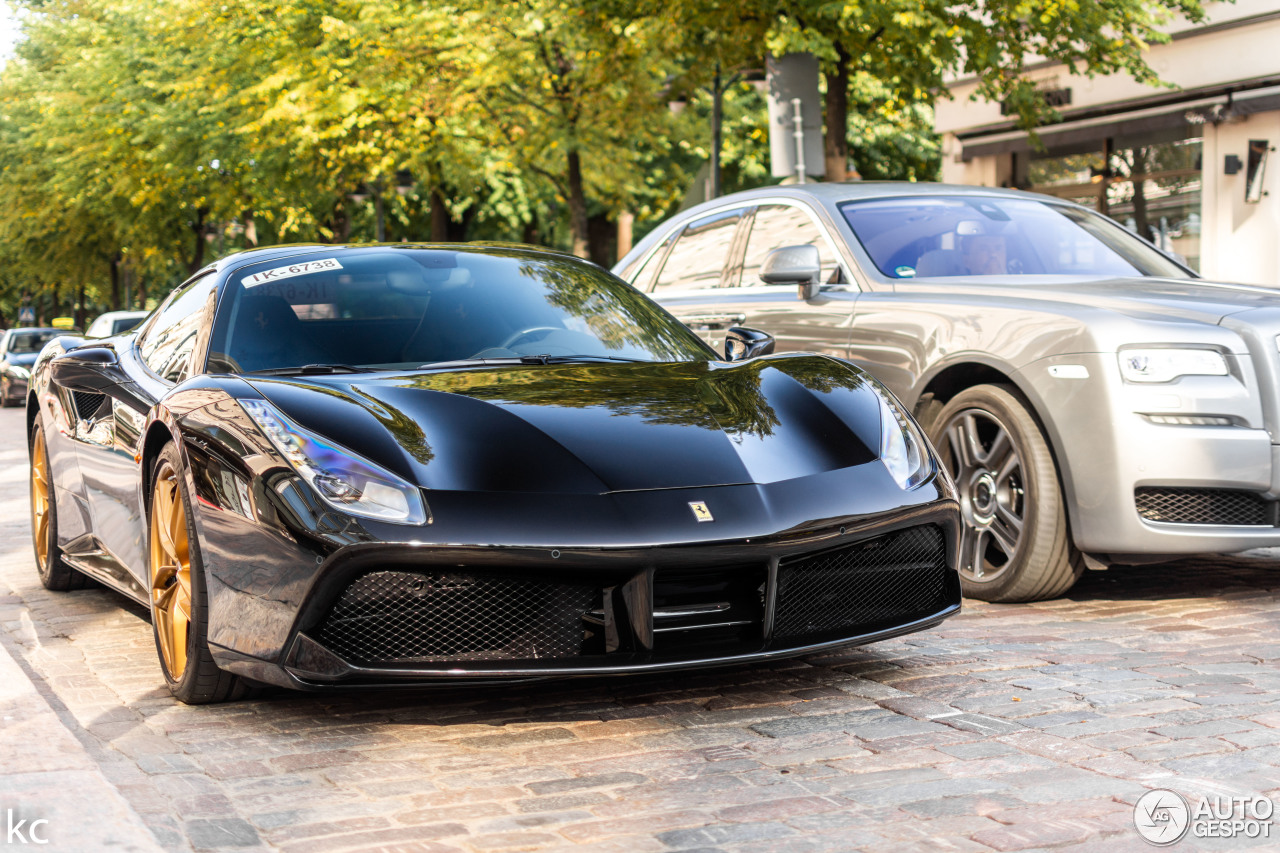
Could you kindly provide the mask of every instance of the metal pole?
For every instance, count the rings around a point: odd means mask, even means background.
[[[794,111],[794,135],[796,146],[796,161],[797,183],[802,184],[806,183],[806,168],[804,156],[804,139],[803,120],[802,99],[797,97],[791,100]]]
[[[710,198],[718,198],[721,194],[721,168],[720,164],[722,140],[722,95],[720,62],[716,62],[713,84],[712,139],[711,161],[710,165],[711,179]]]

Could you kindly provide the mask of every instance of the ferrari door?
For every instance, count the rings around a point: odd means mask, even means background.
[[[132,379],[128,392],[113,396],[78,392],[74,394],[77,417],[73,433],[92,520],[94,537],[102,554],[97,557],[103,571],[113,574],[118,583],[130,585],[125,569],[140,582],[145,580],[145,547],[146,519],[140,493],[141,472],[136,460],[141,451],[141,432],[148,410],[169,388],[187,377],[196,342],[211,313],[215,276],[207,275],[178,289],[139,338],[121,338],[116,346],[121,367]]]

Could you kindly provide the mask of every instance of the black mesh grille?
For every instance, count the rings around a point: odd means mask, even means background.
[[[106,399],[106,395],[98,393],[77,391],[72,393],[73,401],[78,417],[83,420],[93,417]]]
[[[325,645],[351,662],[373,664],[412,661],[566,658],[580,655],[584,636],[582,617],[585,612],[600,606],[600,590],[589,587],[453,572],[375,571],[356,578],[344,591],[315,636]]]
[[[1255,493],[1245,491],[1216,489],[1192,489],[1145,487],[1134,490],[1138,513],[1145,519],[1156,522],[1187,524],[1243,525],[1270,525],[1270,505]]]
[[[775,639],[822,639],[867,632],[927,617],[944,609],[953,599],[954,572],[947,565],[945,540],[941,529],[931,524],[901,531],[821,553],[783,561],[779,567],[774,635]]]

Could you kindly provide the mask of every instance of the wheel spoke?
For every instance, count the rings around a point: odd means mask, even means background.
[[[979,463],[990,470],[996,470],[1008,462],[1006,458],[1015,454],[1007,432],[1001,428],[997,428],[997,432],[989,449],[982,451],[979,443],[978,458]]]
[[[1001,523],[1011,530],[1016,537],[1021,535],[1023,524],[1023,518],[1016,513],[1011,509],[1002,501],[998,501],[996,508],[997,521]]]
[[[971,444],[969,443],[967,429],[963,423],[953,423],[948,427],[946,435],[951,449],[952,460],[958,472],[966,471],[972,468],[974,464]]]
[[[986,530],[980,530],[974,529],[968,543],[968,552],[967,556],[974,580],[981,579],[984,573],[986,542]]]
[[[1015,449],[1011,449],[1010,453],[996,472],[995,477],[997,484],[1001,484],[1007,482],[1011,475],[1016,471],[1021,470],[1021,460]]]
[[[168,556],[176,559],[178,555],[172,532],[172,516],[175,510],[175,484],[171,481],[163,481],[157,485],[155,505],[153,509],[161,547]]]
[[[1014,556],[1017,548],[1018,535],[1016,531],[1009,528],[1002,519],[997,518],[988,529],[994,542],[1010,559]]]

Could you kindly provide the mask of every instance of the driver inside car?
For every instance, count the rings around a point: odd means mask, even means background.
[[[1004,275],[1008,273],[1006,237],[996,234],[977,234],[963,238],[961,259],[968,275]]]

